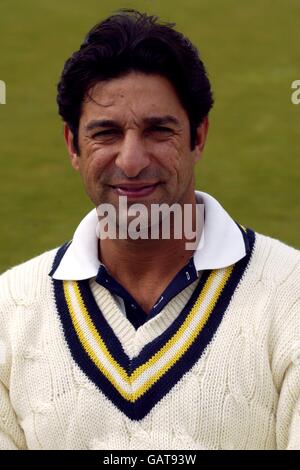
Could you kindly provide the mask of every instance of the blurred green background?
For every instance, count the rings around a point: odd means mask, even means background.
[[[214,195],[236,220],[258,231],[300,248],[299,169],[300,106],[291,103],[291,83],[300,77],[300,0],[253,0],[249,1],[229,0],[142,1],[102,0],[0,0],[0,79],[5,81],[7,86],[7,105],[0,105],[1,210],[0,251],[0,271],[69,240],[78,223],[91,206],[82,188],[78,175],[71,169],[63,143],[62,126],[56,110],[56,85],[65,60],[79,45],[88,30],[97,22],[121,7],[130,7],[157,14],[166,20],[176,22],[177,28],[185,33],[199,48],[208,70],[214,88],[215,106],[211,114],[210,134],[204,157],[197,167],[197,187]]]

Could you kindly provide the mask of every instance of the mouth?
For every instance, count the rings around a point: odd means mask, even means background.
[[[110,186],[118,195],[122,196],[126,196],[130,198],[135,198],[148,196],[148,195],[152,194],[160,183],[159,181],[158,183],[136,184],[130,184],[110,185]]]

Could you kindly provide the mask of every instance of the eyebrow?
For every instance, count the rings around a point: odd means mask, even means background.
[[[143,119],[143,122],[145,125],[152,126],[172,124],[176,126],[180,127],[180,123],[178,119],[171,115],[167,115],[163,116],[151,116]],[[90,131],[100,127],[104,128],[115,127],[120,127],[120,123],[114,120],[102,119],[98,120],[93,120],[88,123],[85,127],[85,131]]]
[[[90,131],[96,128],[103,127],[103,128],[114,127],[119,126],[119,125],[116,121],[103,119],[104,120],[93,120],[88,123],[85,127],[86,132],[87,131]]]
[[[166,115],[164,116],[151,116],[144,119],[143,120],[144,123],[151,126],[152,125],[161,125],[172,124],[176,126],[180,126],[180,124],[179,120],[175,117],[171,115]]]

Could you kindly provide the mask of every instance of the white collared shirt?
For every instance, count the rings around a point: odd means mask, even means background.
[[[243,236],[240,229],[237,224],[229,215],[216,199],[204,192],[195,191],[197,204],[204,204],[205,219],[199,243],[194,253],[193,258],[195,267],[198,272],[203,270],[223,268],[229,266],[243,258],[246,254],[246,248]],[[59,280],[82,280],[96,277],[101,263],[98,257],[98,239],[96,231],[98,220],[96,209],[92,209],[84,218],[80,223],[74,234],[73,239],[55,271],[52,275],[53,278]]]

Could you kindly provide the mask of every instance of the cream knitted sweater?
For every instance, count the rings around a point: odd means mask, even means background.
[[[58,250],[53,250],[10,270],[0,278],[0,448],[5,449],[225,449],[300,449],[300,252],[276,240],[248,231],[252,253],[232,267],[202,273],[201,278],[178,295],[156,316],[136,330],[123,315],[111,294],[93,280],[81,282],[54,281],[48,276]]]

